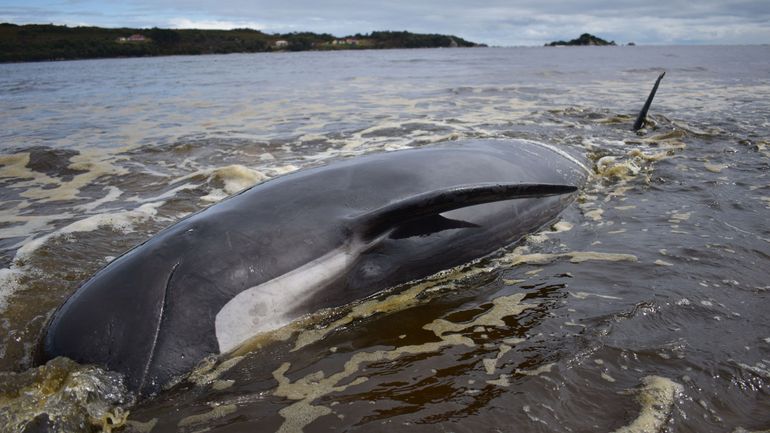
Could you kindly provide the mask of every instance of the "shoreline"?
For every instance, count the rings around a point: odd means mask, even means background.
[[[282,54],[349,51],[381,51],[404,50],[439,49],[447,48],[449,47],[417,47],[413,48],[405,47],[379,48],[369,47],[361,47],[357,48],[337,49],[312,49],[299,51],[283,50],[261,51],[237,51],[221,53],[188,53],[127,56],[115,56],[49,59],[29,60],[14,60],[6,61],[0,60],[0,65],[51,63],[56,62],[102,60],[141,59],[153,58],[187,56],[191,57],[225,55],[264,54]],[[770,44],[763,43],[759,44],[693,45],[688,44],[638,45],[633,46],[625,45],[603,46],[590,45],[558,46],[531,45],[515,46],[488,46],[481,44],[471,47],[455,47],[451,49],[483,48],[492,49],[590,49],[636,49],[661,48],[685,48],[689,47],[708,48],[741,47],[766,47],[770,48]]]
[[[0,63],[11,63],[112,58],[151,57],[171,55],[189,55],[276,52],[331,51],[371,49],[453,48],[485,46],[454,35],[413,33],[406,31],[377,31],[340,37],[325,33],[299,32],[280,34],[269,34],[253,29],[213,30],[188,29],[73,27],[41,24],[19,25],[8,23],[0,23]]]
[[[80,58],[68,58],[14,61],[0,61],[0,65],[25,64],[29,64],[88,61],[95,60],[118,60],[159,58],[170,57],[197,57],[214,56],[237,55],[260,54],[270,55],[287,54],[314,53],[325,53],[351,51],[357,52],[370,51],[418,50],[449,49],[445,47],[419,47],[415,48],[399,47],[392,48],[366,48],[344,49],[317,49],[297,51],[284,50],[276,51],[249,51],[218,53],[209,53],[191,54],[187,53],[173,54],[166,54],[135,56],[86,57]],[[483,48],[499,49],[522,48],[543,48],[538,46],[516,47],[489,47],[480,45],[475,47],[460,47],[450,48],[459,50]]]

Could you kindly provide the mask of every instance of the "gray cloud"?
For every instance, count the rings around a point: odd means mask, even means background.
[[[0,18],[15,22],[50,22],[115,26],[238,27],[251,26],[270,32],[284,32],[305,30],[343,35],[374,30],[408,30],[418,32],[451,33],[473,41],[499,45],[539,45],[555,39],[572,39],[585,31],[621,43],[632,41],[649,44],[715,44],[770,43],[770,3],[766,0],[740,0],[728,2],[712,0],[693,2],[689,0],[587,0],[568,2],[553,0],[491,0],[474,4],[460,0],[396,0],[369,3],[350,0],[311,1],[307,0],[129,0],[122,1],[110,0],[97,4],[86,0],[66,0],[46,8],[21,6],[0,8]]]

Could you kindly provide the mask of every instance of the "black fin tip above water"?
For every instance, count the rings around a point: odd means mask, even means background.
[[[659,75],[646,101],[635,122],[633,126],[633,130],[637,131],[643,127],[646,122],[647,114],[656,93],[660,83],[662,79],[665,75],[665,71]]]

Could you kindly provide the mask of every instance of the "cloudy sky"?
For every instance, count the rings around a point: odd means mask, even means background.
[[[339,36],[376,30],[406,30],[417,32],[453,34],[472,41],[496,45],[539,45],[557,39],[568,40],[586,32],[620,43],[634,42],[641,44],[770,44],[770,0],[584,0],[574,1],[538,0],[491,0],[479,1],[457,0],[179,0],[0,0],[0,22],[25,23],[46,23],[116,27],[222,28],[249,27],[272,33],[298,31],[326,32]]]

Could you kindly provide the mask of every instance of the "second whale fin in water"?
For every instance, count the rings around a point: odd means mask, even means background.
[[[637,131],[643,127],[646,122],[647,114],[656,93],[660,83],[662,79],[665,75],[665,71],[659,75],[646,101],[635,122],[633,126],[633,131]]]
[[[362,227],[361,232],[365,239],[371,239],[380,235],[391,229],[413,221],[420,220],[449,211],[476,205],[508,200],[530,198],[540,198],[557,195],[568,194],[577,191],[577,187],[569,185],[506,183],[461,185],[447,189],[431,191],[415,195],[371,211],[357,218]]]

